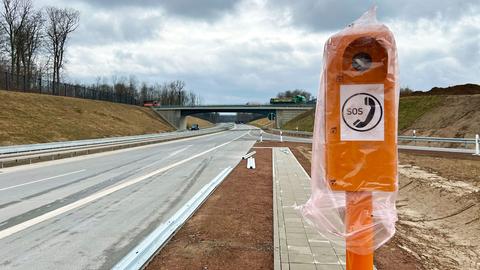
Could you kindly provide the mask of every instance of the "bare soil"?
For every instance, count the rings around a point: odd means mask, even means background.
[[[480,103],[480,95],[466,95],[452,96],[443,96],[440,106],[439,105],[427,112],[417,119],[406,129],[402,133],[405,135],[412,135],[414,130],[416,130],[416,136],[445,137],[475,138],[473,137],[480,132],[480,110],[478,110]],[[436,144],[442,146],[451,146],[449,144]]]
[[[419,156],[408,154],[400,154],[401,165],[399,169],[400,179],[400,190],[397,202],[399,220],[397,224],[397,232],[393,240],[397,242],[397,246],[415,257],[423,269],[480,269],[480,164],[479,160],[462,159],[446,157],[437,157]],[[379,250],[379,255],[385,252],[384,248]],[[395,269],[386,267],[385,269]]]
[[[150,270],[157,269],[257,269],[273,269],[273,239],[272,168],[271,149],[256,149],[256,163],[257,167],[254,171],[246,169],[246,161],[242,161],[219,187],[186,223],[152,261],[146,268]]]

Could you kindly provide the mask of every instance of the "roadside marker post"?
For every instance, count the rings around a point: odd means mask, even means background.
[[[330,38],[327,43],[324,71],[321,84],[324,88],[324,108],[317,110],[317,117],[324,117],[325,153],[325,178],[332,192],[345,192],[345,214],[346,270],[373,270],[373,252],[378,245],[376,241],[377,225],[375,217],[373,192],[397,192],[397,116],[398,88],[396,72],[397,56],[393,34],[383,25],[362,25],[356,31],[355,22],[351,28]]]
[[[283,134],[282,136],[283,132],[281,130],[280,133],[280,142],[283,142]]]
[[[475,155],[480,156],[480,141],[479,134],[476,134],[475,139]]]
[[[247,169],[254,169],[256,168],[255,159],[253,157],[249,157],[247,160]]]
[[[260,133],[260,142],[263,142],[263,130],[261,130]]]
[[[416,144],[416,130],[413,130],[414,144],[415,146]]]

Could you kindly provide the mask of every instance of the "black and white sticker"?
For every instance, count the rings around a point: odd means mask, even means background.
[[[341,141],[384,141],[384,84],[358,84],[356,85],[341,85],[340,90],[340,94],[341,134]]]

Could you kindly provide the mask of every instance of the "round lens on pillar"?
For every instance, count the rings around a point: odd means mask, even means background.
[[[360,71],[364,71],[370,68],[370,67],[372,63],[372,59],[370,55],[362,52],[363,53],[359,53],[353,56],[352,62],[352,66],[355,70]]]

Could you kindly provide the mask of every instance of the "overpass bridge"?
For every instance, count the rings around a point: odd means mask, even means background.
[[[202,113],[228,112],[245,113],[253,113],[267,116],[272,112],[275,116],[276,128],[281,128],[283,125],[297,116],[305,112],[314,108],[316,104],[295,104],[289,105],[282,104],[278,105],[216,105],[194,106],[164,106],[152,107],[154,111],[171,124],[178,129],[186,129],[186,116]]]

